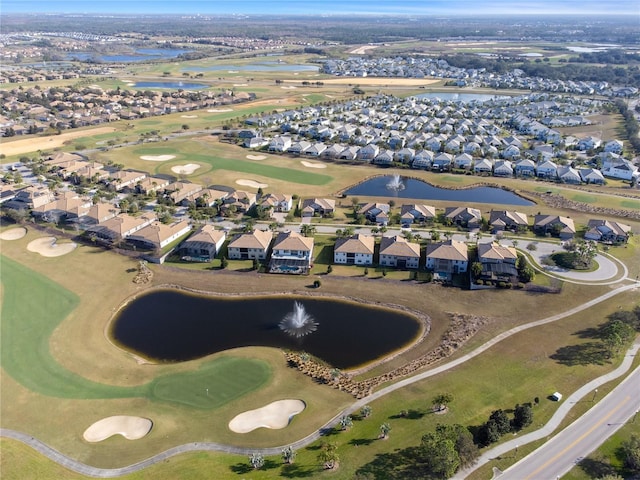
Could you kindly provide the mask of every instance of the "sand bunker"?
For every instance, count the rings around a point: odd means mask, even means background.
[[[237,84],[233,84],[234,87],[244,87],[249,85],[245,83],[239,83]]]
[[[118,434],[130,440],[136,440],[142,438],[148,434],[153,425],[152,421],[145,418],[133,416],[111,416],[98,421],[93,424],[84,432],[83,437],[86,441],[94,443],[102,441],[114,435]]]
[[[187,118],[189,119],[198,118],[198,115],[181,115],[181,118]]]
[[[268,184],[260,183],[252,180],[244,179],[238,179],[240,180],[236,180],[236,184],[255,188],[264,188],[268,187]]]
[[[175,155],[145,155],[140,157],[140,159],[148,161],[156,161],[158,162],[170,160],[175,158]]]
[[[237,433],[247,433],[258,428],[281,429],[286,427],[291,422],[292,417],[302,412],[307,405],[301,400],[288,399],[273,402],[261,408],[244,412],[233,418],[229,423],[229,429]]]
[[[317,163],[305,161],[301,161],[302,165],[306,167],[313,168],[318,168],[322,169],[323,168],[327,168],[326,164],[321,163]]]
[[[282,89],[297,89],[297,87],[295,86],[281,86]]]
[[[207,112],[212,113],[216,113],[229,112],[234,110],[230,109],[226,108],[228,109],[208,109]]]
[[[0,234],[0,239],[5,240],[17,240],[23,238],[27,232],[26,228],[22,227],[15,227],[17,228],[12,228],[1,233]]]
[[[252,160],[263,160],[267,158],[267,156],[263,155],[247,155],[246,158]]]
[[[37,253],[45,257],[56,257],[65,255],[71,252],[77,247],[77,243],[69,242],[58,244],[56,237],[43,237],[32,241],[27,246],[27,250],[33,252]]]
[[[185,165],[178,165],[171,168],[171,171],[177,174],[191,174],[201,167],[201,165],[197,164],[187,164]]]

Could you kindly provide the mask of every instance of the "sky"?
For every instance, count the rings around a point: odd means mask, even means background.
[[[0,0],[0,12],[4,14],[11,13],[60,13],[181,14],[185,15],[206,14],[303,14],[316,15],[320,14],[415,15],[445,15],[562,14],[584,14],[603,15],[609,14],[637,15],[640,22],[640,1],[636,0],[341,0],[322,0],[315,2],[300,0],[108,0],[104,1],[76,0]]]

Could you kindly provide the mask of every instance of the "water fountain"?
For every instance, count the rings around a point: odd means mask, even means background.
[[[294,307],[293,311],[287,314],[279,324],[280,328],[288,334],[297,338],[300,338],[307,335],[312,332],[316,331],[318,323],[314,321],[313,317],[307,313],[303,305],[296,301],[294,303]]]
[[[399,174],[395,174],[389,183],[387,183],[386,188],[390,190],[396,191],[400,191],[404,189],[405,187],[404,183],[403,183],[401,178]]]

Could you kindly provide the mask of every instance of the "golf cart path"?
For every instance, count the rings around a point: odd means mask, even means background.
[[[138,471],[182,453],[200,451],[215,451],[233,454],[246,455],[257,453],[267,456],[280,454],[287,445],[297,449],[308,445],[320,438],[325,430],[334,426],[342,415],[353,413],[370,402],[404,387],[454,368],[479,355],[501,341],[517,333],[556,321],[584,310],[626,291],[639,288],[639,283],[634,283],[619,287],[574,308],[546,318],[513,328],[500,334],[471,352],[435,368],[401,380],[357,401],[348,408],[339,413],[326,423],[323,427],[298,441],[281,446],[261,449],[239,447],[210,442],[195,442],[176,446],[142,461],[125,467],[107,469],[94,467],[75,460],[61,453],[30,435],[8,429],[0,429],[0,437],[10,438],[23,442],[62,466],[78,473],[95,478],[113,478]],[[570,407],[576,396],[590,392],[596,387],[622,375],[629,369],[634,355],[640,347],[640,343],[636,342],[625,358],[620,367],[590,382],[575,392],[562,404],[547,425],[551,424],[553,431],[568,412]],[[547,426],[541,428],[542,436],[548,435]],[[518,441],[523,444],[524,435]],[[527,435],[535,435],[535,431]]]

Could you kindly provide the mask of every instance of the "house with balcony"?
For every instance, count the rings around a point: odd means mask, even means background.
[[[313,237],[306,237],[296,232],[288,231],[279,233],[274,242],[269,265],[269,272],[274,273],[297,274],[308,274],[312,264],[313,249],[314,241]]]
[[[457,225],[464,228],[471,229],[475,229],[480,227],[482,220],[481,213],[479,209],[467,207],[446,207],[444,215],[445,221],[453,225]]]
[[[165,247],[174,241],[185,235],[191,231],[191,227],[188,221],[181,221],[170,224],[165,224],[159,221],[155,221],[150,224],[140,229],[127,237],[128,243],[138,246],[142,248],[159,250]]]
[[[384,225],[388,224],[390,207],[388,203],[382,203],[374,202],[362,205],[356,213],[360,215],[364,215],[367,220],[375,223]]]
[[[302,213],[302,217],[321,216],[323,217],[332,215],[335,211],[335,200],[331,199],[323,198],[314,198],[312,199],[305,199],[303,202],[301,211]]]
[[[557,215],[547,215],[542,214],[534,216],[534,220],[533,231],[539,235],[549,235],[558,237],[563,240],[573,239],[575,235],[576,231],[574,223],[571,218]]]
[[[514,247],[501,245],[495,242],[483,243],[478,244],[478,260],[482,266],[481,278],[499,281],[511,281],[518,276],[516,265],[517,257],[517,252]]]
[[[528,227],[528,218],[526,214],[514,211],[502,210],[493,210],[490,212],[489,225],[493,234],[507,230],[517,232],[525,231]]]
[[[435,207],[421,204],[403,204],[401,207],[401,225],[406,228],[411,226],[414,223],[430,223],[434,221],[436,217]]]
[[[382,236],[380,244],[379,263],[382,266],[401,268],[410,268],[414,269],[419,268],[420,258],[420,245],[417,243],[409,242],[405,239],[399,236],[387,237]]]
[[[444,242],[436,243],[427,245],[426,260],[426,269],[432,271],[435,279],[450,281],[453,274],[463,273],[468,270],[468,252],[467,245],[463,242],[452,239]]]
[[[248,260],[254,259],[259,260],[265,260],[273,238],[272,232],[255,229],[253,232],[239,234],[234,237],[227,247],[227,254],[229,259]]]
[[[260,198],[260,205],[266,210],[270,210],[273,212],[288,212],[291,210],[293,203],[291,195],[283,194],[270,193]]]
[[[335,243],[334,252],[334,263],[338,264],[355,265],[372,265],[373,263],[375,240],[373,236],[361,234],[357,234],[350,237],[338,238]]]
[[[152,213],[145,213],[140,216],[133,216],[126,213],[121,213],[118,215],[108,219],[88,228],[88,232],[105,241],[115,243],[132,235],[141,229],[153,223],[156,219],[156,215]]]

